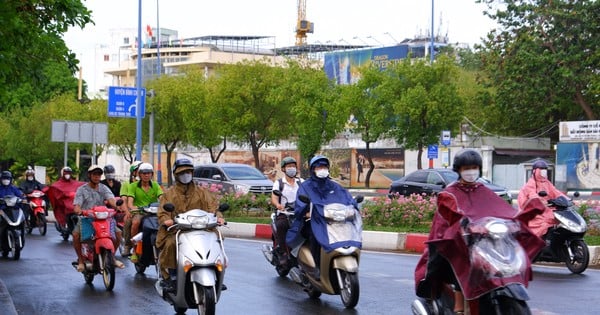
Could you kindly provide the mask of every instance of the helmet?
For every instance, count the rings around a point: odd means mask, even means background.
[[[292,157],[288,157],[290,156],[283,158],[281,162],[281,167],[283,168],[288,164],[293,164],[291,163],[297,164],[296,160]]]
[[[311,170],[315,167],[318,166],[325,166],[329,167],[330,163],[328,158],[322,155],[315,155],[310,161],[309,166]]]
[[[540,160],[535,161],[532,166],[532,169],[548,169],[548,165],[544,160],[538,159]]]
[[[153,173],[153,166],[149,163],[141,163],[138,168],[138,173]]]
[[[176,160],[173,165],[173,169],[172,171],[174,175],[176,175],[180,172],[187,170],[193,170],[193,164],[191,160],[186,158],[182,158]]]
[[[25,175],[35,175],[35,170],[30,166],[28,166],[25,172]]]
[[[100,173],[103,173],[103,169],[98,165],[91,165],[88,169],[88,173],[91,173],[96,171],[100,171]]]
[[[130,173],[132,173],[136,171],[137,171],[137,170],[142,163],[141,161],[135,161],[131,164],[130,169]]]
[[[64,173],[69,173],[69,174],[73,173],[72,169],[70,167],[66,166],[61,169],[61,176],[63,176],[66,174]]]
[[[0,179],[7,179],[12,180],[13,176],[12,178],[12,173],[9,171],[2,171],[1,176],[0,174]]]
[[[459,172],[460,167],[470,165],[477,165],[481,174],[482,169],[482,158],[480,154],[476,151],[472,149],[463,149],[457,153],[454,157],[453,164],[453,169],[456,173],[460,173]]]
[[[113,165],[107,164],[106,166],[105,164],[104,171],[105,177],[108,179],[114,179],[115,177],[115,169]]]

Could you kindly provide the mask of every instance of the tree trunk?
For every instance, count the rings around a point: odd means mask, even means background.
[[[167,157],[167,166],[168,182],[168,186],[171,186],[173,183],[173,176],[171,176],[172,172],[172,167],[173,163],[172,158],[172,153],[176,147],[179,140],[175,140],[177,141],[174,141],[169,144],[164,144]]]
[[[417,163],[417,169],[422,169],[422,160],[423,146],[422,144],[418,144],[418,148]]]
[[[577,90],[575,94],[575,100],[577,104],[579,104],[582,109],[585,113],[588,120],[597,120],[596,116],[591,107],[585,100],[582,94],[580,89],[577,89]]]
[[[367,160],[369,163],[369,169],[366,173],[365,180],[365,188],[370,188],[370,179],[372,172],[373,174],[374,167],[374,163],[373,163],[371,154],[370,149],[370,142],[366,142],[366,156]]]

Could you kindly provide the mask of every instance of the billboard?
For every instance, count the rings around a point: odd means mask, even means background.
[[[600,141],[596,142],[557,143],[557,155],[556,164],[564,168],[566,173],[566,179],[567,189],[571,190],[588,189],[597,189],[600,185]]]

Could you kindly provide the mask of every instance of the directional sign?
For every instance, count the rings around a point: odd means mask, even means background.
[[[451,143],[451,134],[449,130],[444,130],[443,132],[442,130],[441,143],[444,146],[449,146]]]
[[[109,87],[108,102],[108,117],[121,117],[136,118],[137,113],[136,111],[138,107],[136,103],[137,101],[137,88],[133,87]],[[144,117],[145,113],[145,98],[146,92],[145,88],[141,88],[141,116]]]
[[[438,146],[436,145],[430,145],[429,144],[427,153],[428,159],[437,159],[438,157]]]

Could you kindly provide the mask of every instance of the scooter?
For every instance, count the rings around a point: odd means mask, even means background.
[[[29,220],[26,220],[27,224],[27,233],[31,234],[34,228],[38,228],[39,231],[42,236],[46,235],[47,229],[46,209],[47,205],[44,199],[45,193],[43,190],[34,190],[27,194],[26,194],[29,204],[31,211]]]
[[[143,212],[144,216],[141,223],[142,231],[132,238],[132,242],[134,245],[135,254],[130,256],[130,260],[134,263],[135,268],[138,273],[144,273],[147,267],[154,265],[158,275],[159,272],[157,264],[158,258],[158,251],[154,246],[156,239],[159,226],[158,222],[157,211],[160,203],[153,203],[146,207],[141,207],[139,210]]]
[[[7,258],[10,254],[13,260],[19,260],[21,251],[24,247],[25,243],[24,233],[25,235],[25,217],[20,205],[23,201],[19,197],[12,195],[7,195],[0,199],[0,238],[2,245],[2,257]]]
[[[159,295],[173,306],[177,314],[184,314],[187,309],[197,309],[199,314],[215,315],[216,305],[220,297],[226,268],[228,263],[228,259],[225,253],[221,232],[216,228],[218,224],[216,215],[200,209],[193,209],[175,216],[174,224],[167,229],[176,229],[177,263],[175,292],[165,290],[161,285],[160,273],[155,288]],[[168,203],[163,206],[165,211],[171,212],[175,210],[173,203]],[[226,211],[229,206],[223,203],[219,208],[221,212]]]
[[[115,278],[114,255],[115,250],[113,241],[116,237],[113,232],[114,219],[112,221],[115,211],[104,206],[96,206],[89,210],[83,210],[81,218],[82,221],[81,242],[85,268],[83,274],[86,283],[91,284],[96,274],[102,274],[104,284],[107,291],[112,291],[115,284]],[[77,269],[78,261],[71,263],[75,269]]]
[[[572,273],[579,274],[583,272],[587,269],[589,262],[589,250],[584,238],[587,228],[585,220],[576,210],[573,202],[564,196],[557,198],[548,200],[548,206],[554,208],[554,214],[557,224],[550,228],[543,238],[546,240],[546,245],[540,253],[534,260],[534,262],[550,262],[565,263],[567,267]],[[542,191],[538,193],[542,197],[547,195],[546,191]],[[580,195],[576,192],[574,196],[577,197]]]
[[[292,254],[297,260],[299,268],[292,268],[289,274],[293,280],[303,288],[311,298],[318,298],[323,293],[340,296],[345,308],[353,308],[357,305],[359,298],[359,283],[358,272],[361,249],[357,246],[347,246],[337,247],[329,252],[325,251],[320,243],[320,263],[317,267],[307,241],[293,249]],[[350,240],[362,244],[362,220],[359,212],[354,205],[346,205],[339,203],[326,204],[322,207],[322,211],[317,209],[307,196],[299,195],[299,199],[310,206],[310,217],[305,224],[313,224],[314,216],[321,215],[326,223],[327,234],[332,236],[330,240],[335,236],[335,241],[340,242]],[[365,197],[359,196],[355,198],[358,205]]]
[[[532,314],[527,303],[529,296],[526,288],[532,272],[530,258],[544,246],[542,240],[532,234],[527,228],[523,228],[528,220],[539,209],[531,208],[518,213],[515,218],[506,218],[487,216],[473,219],[465,217],[456,210],[449,210],[449,214],[441,214],[449,224],[445,238],[428,240],[430,257],[423,263],[430,265],[430,260],[439,261],[436,257],[444,257],[455,276],[458,287],[448,284],[439,289],[433,298],[418,298],[410,305],[413,315],[454,314],[455,298],[454,290],[462,291],[463,296],[464,314],[498,314]],[[452,252],[454,256],[449,257],[447,252]],[[439,281],[436,274],[432,279]],[[440,253],[432,257],[433,252]],[[528,249],[522,245],[527,243]]]
[[[266,244],[263,245],[262,250],[263,254],[269,263],[271,263],[280,277],[286,277],[291,269],[297,266],[296,258],[291,255],[288,247],[284,244],[278,244],[276,235],[277,231],[276,220],[278,215],[282,214],[286,216],[288,221],[288,226],[291,226],[294,216],[294,210],[293,203],[286,202],[284,210],[278,210],[271,214],[271,227],[272,233],[271,237],[272,241],[272,245]],[[287,255],[287,263],[282,263],[282,258],[281,256],[283,250]],[[281,198],[285,198],[280,191],[276,190],[272,193]]]
[[[78,217],[74,212],[73,202],[77,188],[86,183],[74,180],[64,181],[59,180],[50,186],[48,192],[49,199],[56,219],[55,226],[57,230],[61,235],[64,241],[67,241],[78,221]]]

